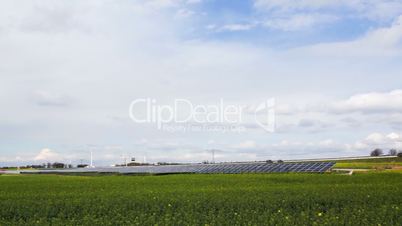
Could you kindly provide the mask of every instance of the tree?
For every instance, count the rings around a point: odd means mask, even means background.
[[[273,161],[271,160],[266,160],[266,163],[273,163]]]
[[[277,163],[284,163],[284,161],[282,160],[278,160]]]
[[[396,155],[399,157],[402,157],[402,152],[400,152]]]
[[[52,164],[52,168],[64,168],[65,166],[65,164],[63,163],[56,162]]]
[[[396,149],[392,149],[390,150],[389,151],[389,155],[392,156],[397,156],[398,152]]]
[[[373,150],[370,155],[373,156],[381,156],[383,153],[382,149],[376,148],[378,149]]]

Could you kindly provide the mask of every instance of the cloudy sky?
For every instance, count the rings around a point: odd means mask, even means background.
[[[402,148],[402,0],[150,0],[111,1],[107,0],[1,0],[0,8],[0,165],[5,165],[59,161],[76,163],[88,160],[92,150],[97,165],[106,165],[123,161],[121,155],[132,156],[152,162],[163,161],[198,162],[211,159],[210,149],[216,149],[216,161],[264,160],[269,159],[293,159],[365,155],[373,148]],[[276,99],[276,131],[272,134],[250,124],[244,132],[193,131],[189,132],[170,132],[158,130],[154,124],[137,124],[130,119],[128,112],[131,101],[138,98],[154,98],[160,103],[169,103],[178,98],[186,98],[197,104],[216,104],[222,98],[228,103],[251,106],[270,98]]]

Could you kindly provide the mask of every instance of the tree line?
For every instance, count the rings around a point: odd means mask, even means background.
[[[385,155],[383,150],[379,148],[378,148],[374,149],[374,150],[370,152],[370,156],[376,157],[374,156],[380,156]],[[388,156],[395,156],[402,157],[402,152],[395,149],[390,149],[388,152]]]

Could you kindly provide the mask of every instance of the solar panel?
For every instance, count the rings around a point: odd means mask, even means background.
[[[250,173],[252,168],[255,167],[253,164],[248,164],[244,165],[241,169],[243,174],[244,173]]]
[[[257,168],[261,166],[258,164],[254,164],[250,167],[249,172],[250,173],[252,173],[256,172]]]
[[[261,173],[265,171],[263,169],[268,165],[266,164],[259,164],[254,170],[255,173]]]
[[[332,168],[335,164],[335,162],[308,162],[286,163],[264,163],[260,162],[258,163],[233,163],[211,164],[199,164],[177,165],[155,166],[116,167],[104,168],[89,168],[71,169],[49,170],[45,170],[25,171],[25,173],[97,173],[111,173],[134,174],[158,174],[181,173],[211,174],[214,173],[233,174],[246,173],[287,173],[291,172],[300,173],[323,173]]]
[[[231,173],[235,173],[233,174],[240,173],[242,171],[242,167],[245,165],[239,164],[235,165],[234,165],[230,168],[232,168]]]

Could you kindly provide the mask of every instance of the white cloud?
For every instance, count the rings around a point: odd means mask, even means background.
[[[252,140],[247,140],[245,141],[244,141],[234,146],[234,148],[241,149],[253,149],[257,147],[256,142]]]
[[[149,6],[153,7],[158,8],[176,7],[181,3],[185,1],[179,0],[149,0],[144,3],[148,6]]]
[[[402,129],[402,90],[394,90],[387,92],[372,92],[353,95],[343,100],[339,99],[332,99],[317,100],[308,102],[298,103],[297,110],[281,111],[277,115],[277,122],[276,133],[285,133],[304,132],[313,133],[329,131],[344,130],[346,131],[351,129],[358,130],[364,130],[368,128],[379,128],[397,130]]]
[[[388,0],[386,1],[370,0],[302,0],[255,0],[254,6],[258,9],[272,13],[281,15],[286,14],[291,14],[295,12],[324,12],[336,14],[341,10],[349,17],[359,17],[368,18],[373,20],[384,19],[391,19],[393,18],[402,12],[402,2],[399,0]]]
[[[282,11],[298,10],[303,9],[315,9],[331,7],[335,7],[347,1],[333,0],[329,1],[311,0],[259,0],[255,0],[255,7],[260,8],[267,10],[271,10],[276,9]]]
[[[330,111],[336,113],[348,113],[355,112],[366,113],[397,112],[402,113],[402,90],[394,90],[394,91],[382,93],[376,92],[355,95],[346,100],[335,103],[330,107]]]
[[[187,4],[197,4],[202,2],[202,0],[187,0],[186,3]]]
[[[255,153],[256,156],[260,158],[264,156],[268,157],[277,158],[294,159],[334,157],[368,155],[374,148],[382,148],[385,152],[390,149],[394,149],[402,150],[402,134],[393,132],[388,134],[380,133],[374,133],[370,134],[364,139],[349,143],[350,142],[342,142],[331,139],[327,139],[316,141],[296,141],[284,140],[280,142],[267,145],[256,145],[254,148],[246,149],[249,153]]]
[[[33,93],[35,94],[33,95],[35,103],[42,106],[66,106],[70,104],[72,100],[71,98],[64,95],[56,94],[41,90],[39,90]]]
[[[45,148],[41,150],[39,154],[35,156],[33,160],[38,161],[46,161],[50,162],[55,161],[59,161],[63,160],[62,156],[50,149],[46,148]]]
[[[264,22],[263,25],[264,26],[269,28],[282,30],[287,31],[294,31],[308,28],[313,27],[317,25],[332,22],[338,19],[337,18],[337,17],[329,15],[321,14],[293,14],[288,17],[270,19]]]
[[[365,140],[365,143],[370,144],[376,144],[374,145],[380,144],[384,144],[387,137],[387,136],[380,133],[374,133],[370,134]]]
[[[317,0],[255,0],[254,7],[264,15],[265,19],[264,25],[269,28],[290,31],[294,31],[314,27],[318,25],[332,23],[339,20],[358,19],[367,19],[375,21],[389,22],[402,14],[402,1],[398,0],[389,0],[385,1],[371,0]]]
[[[23,159],[19,156],[12,156],[14,157],[9,156],[5,157],[6,156],[1,156],[0,159],[0,163],[2,162],[6,163],[13,162],[17,162],[22,160]]]
[[[255,28],[255,24],[228,24],[223,26],[218,30],[223,31],[244,31],[252,29],[254,26]]]
[[[389,56],[389,57],[402,55],[402,15],[397,17],[390,26],[380,28],[370,31],[363,36],[352,41],[337,42],[316,44],[314,45],[302,47],[289,51],[294,54],[324,57],[368,57]]]
[[[180,17],[184,18],[189,17],[195,14],[195,12],[194,11],[183,8],[181,9],[179,9],[176,14],[177,17]]]
[[[384,47],[393,47],[399,44],[401,44],[402,34],[402,15],[400,15],[400,16],[396,18],[390,27],[377,29],[369,33],[363,40],[363,42],[372,43],[376,43]]]
[[[391,133],[387,135],[387,138],[393,141],[402,142],[402,136],[400,134],[396,133]]]
[[[267,19],[256,20],[249,23],[237,23],[227,24],[220,27],[218,29],[216,25],[208,25],[206,29],[214,29],[217,31],[245,31],[250,30],[257,27],[262,27],[279,30],[286,31],[296,31],[309,28],[314,27],[318,25],[329,23],[338,20],[338,17],[334,15],[323,14],[317,13],[299,13],[295,14],[287,15],[275,17],[271,17]]]
[[[393,132],[388,134],[382,133],[373,133],[368,135],[365,139],[358,141],[352,145],[350,145],[350,148],[361,150],[365,150],[369,151],[374,149],[376,148],[380,148],[384,150],[393,149],[402,149],[402,134],[401,134]]]
[[[346,150],[346,144],[338,143],[331,139],[327,139],[323,140],[314,142],[308,142],[292,141],[284,140],[279,143],[273,144],[271,148],[275,150],[281,151],[285,151],[287,152],[292,150],[295,151],[304,151],[321,150],[322,152],[335,151],[342,151]]]

